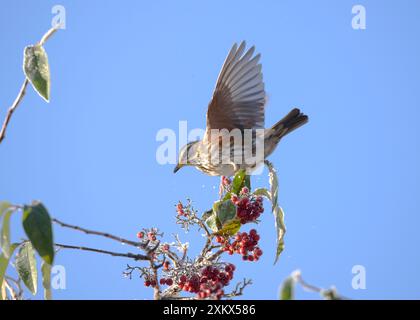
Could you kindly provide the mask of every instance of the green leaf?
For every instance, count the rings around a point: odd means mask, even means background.
[[[225,235],[227,234],[232,236],[233,235],[237,233],[240,229],[241,227],[241,223],[239,219],[235,219],[228,221],[224,224],[223,225],[221,229],[218,233],[218,234]]]
[[[3,279],[2,282],[0,284],[0,300],[5,300],[6,298],[7,293],[6,292],[5,282]]]
[[[278,206],[278,180],[276,171],[272,164],[268,161],[266,160],[265,162],[268,168],[269,172],[269,182],[271,190],[270,190],[272,205],[273,208],[277,206]]]
[[[207,225],[213,232],[217,232],[220,230],[221,226],[220,221],[219,221],[216,213],[214,211],[205,221]]]
[[[25,242],[20,248],[18,253],[16,257],[15,263],[16,269],[20,277],[27,288],[31,291],[34,296],[37,291],[37,267],[36,263],[35,254],[32,244],[29,242]]]
[[[0,220],[3,215],[4,215],[2,227],[0,231],[0,247],[4,254],[8,257],[9,257],[10,237],[10,230],[9,223],[11,211],[10,212],[11,205],[10,203],[3,201],[1,202],[0,203]]]
[[[226,193],[224,197],[223,196],[223,200],[227,200],[231,199],[232,194],[234,194],[238,195],[241,190],[244,186],[247,186],[249,190],[250,188],[250,176],[247,176],[245,170],[239,170],[234,177],[231,186],[231,191]]]
[[[41,45],[37,44],[38,45],[27,46],[24,50],[24,56],[23,69],[26,76],[34,88],[37,93],[49,103],[50,91],[50,75],[48,59],[47,54],[45,50]]]
[[[10,249],[10,218],[13,212],[14,211],[8,210],[7,210],[5,214],[4,213],[2,228],[0,233],[1,243],[1,248],[3,253],[6,258],[10,258],[11,254]]]
[[[219,220],[221,225],[221,229],[219,231],[220,234],[227,234],[232,235],[238,232],[241,226],[239,219],[237,219],[236,214],[236,207],[231,200],[226,200],[222,201],[216,201],[213,206],[213,209]]]
[[[0,201],[0,217],[12,206],[9,202],[5,201]]]
[[[4,254],[0,254],[0,288],[3,283],[3,282],[6,271],[9,264],[10,257],[11,257],[14,251],[19,245],[18,243],[13,243],[15,244],[10,245],[9,250],[10,255],[7,258]]]
[[[286,279],[283,283],[280,292],[280,299],[283,300],[293,300],[294,298],[294,286],[295,282],[293,278],[289,276]]]
[[[244,186],[246,186],[250,191],[251,189],[251,180],[249,175],[246,175],[244,181]]]
[[[261,196],[267,198],[265,199],[271,200],[271,195],[269,191],[265,188],[259,188],[255,190],[254,190],[253,194],[257,196]]]
[[[274,264],[277,262],[280,255],[284,249],[284,236],[286,232],[286,228],[284,222],[284,213],[281,207],[275,207],[273,213],[275,217],[275,224],[277,235],[277,240],[276,255],[275,259]]]
[[[51,300],[52,298],[51,285],[51,265],[43,261],[41,266],[42,278],[42,282],[44,290],[44,299],[47,300]]]
[[[280,255],[284,249],[284,238],[286,231],[284,220],[284,213],[282,209],[278,205],[278,180],[277,176],[276,171],[273,166],[270,162],[266,160],[265,163],[268,167],[269,173],[270,193],[269,193],[272,204],[272,210],[275,220],[275,225],[277,236],[276,254],[274,264],[278,261]]]
[[[52,227],[52,222],[47,210],[42,203],[34,201],[31,205],[25,205],[22,220],[24,229],[30,241],[35,249],[45,262],[52,265],[54,257],[54,247]]]
[[[243,170],[239,170],[234,177],[231,187],[231,193],[238,194],[239,194],[245,183],[246,174],[245,170],[241,169]]]
[[[227,200],[223,201],[216,201],[213,207],[217,215],[222,226],[227,222],[233,219],[235,219],[236,215],[236,207],[232,202],[231,200]]]

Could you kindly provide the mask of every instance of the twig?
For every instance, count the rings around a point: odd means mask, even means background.
[[[60,29],[60,25],[57,25],[53,27],[46,32],[38,43],[39,45],[43,45],[56,31]]]
[[[0,132],[0,143],[3,141],[6,135],[6,131],[9,123],[14,112],[20,104],[20,103],[25,95],[27,86],[29,82],[27,78],[25,76],[25,79],[17,96],[13,103],[8,110],[4,121]],[[39,45],[43,45],[54,33],[58,30],[59,26],[56,26],[47,31],[38,43]]]
[[[13,114],[16,109],[19,105],[23,98],[26,92],[26,88],[28,84],[28,80],[26,77],[17,96],[11,107],[8,110],[4,121],[0,132],[0,143],[2,142],[5,137],[7,128]]]
[[[244,290],[247,286],[252,284],[252,280],[250,279],[244,279],[243,281],[237,284],[235,288],[231,293],[227,294],[226,294],[223,296],[229,298],[233,297],[242,296]]]
[[[303,280],[303,279],[299,270],[298,270],[293,273],[292,274],[292,278],[293,278],[295,282],[299,283],[305,290],[318,293],[323,297],[327,299],[338,299],[342,300],[343,299],[348,300],[348,298],[338,294],[335,288],[333,286],[329,289],[324,289],[310,284]]]
[[[139,242],[133,241],[116,236],[108,233],[91,230],[74,225],[69,224],[62,222],[55,218],[51,220],[55,223],[56,223],[62,227],[71,229],[79,231],[87,234],[100,236],[125,244],[133,246],[137,248],[146,248],[145,244]]]
[[[151,260],[148,256],[140,254],[126,253],[121,253],[108,251],[100,249],[93,248],[81,246],[66,245],[64,244],[55,243],[55,246],[66,249],[75,249],[85,251],[95,252],[98,253],[105,254],[118,257],[123,257],[133,259],[137,261],[142,260]]]

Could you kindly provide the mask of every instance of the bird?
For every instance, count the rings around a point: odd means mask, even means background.
[[[223,176],[230,177],[242,169],[246,170],[247,174],[251,174],[275,149],[282,138],[308,122],[308,116],[304,114],[297,108],[293,108],[286,116],[269,128],[265,128],[265,108],[267,100],[263,79],[262,66],[259,62],[261,55],[255,54],[255,45],[245,51],[247,42],[243,41],[239,44],[234,43],[225,60],[218,76],[215,88],[207,109],[206,128],[203,139],[190,142],[180,149],[178,160],[173,173],[186,166],[192,166],[210,176]],[[235,138],[229,135],[233,132],[243,134],[242,141],[235,143]],[[254,156],[257,150],[263,150],[259,157]],[[244,157],[245,152],[255,157]],[[240,156],[235,158],[235,152],[240,152]],[[248,140],[243,137],[249,131]],[[219,132],[219,135],[213,135],[213,132]]]

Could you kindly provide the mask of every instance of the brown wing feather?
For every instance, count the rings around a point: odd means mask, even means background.
[[[227,57],[220,72],[213,95],[208,107],[206,137],[210,134],[210,129],[226,129],[231,130],[237,128],[241,129],[252,128],[264,128],[264,106],[266,97],[261,69],[261,64],[258,63],[260,57],[259,53],[253,57],[255,49],[253,46],[244,54],[245,48],[245,42],[242,42],[239,47],[234,44]]]

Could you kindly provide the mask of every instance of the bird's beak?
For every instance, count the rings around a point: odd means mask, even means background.
[[[175,173],[183,166],[181,164],[177,164],[173,171],[173,173]]]

